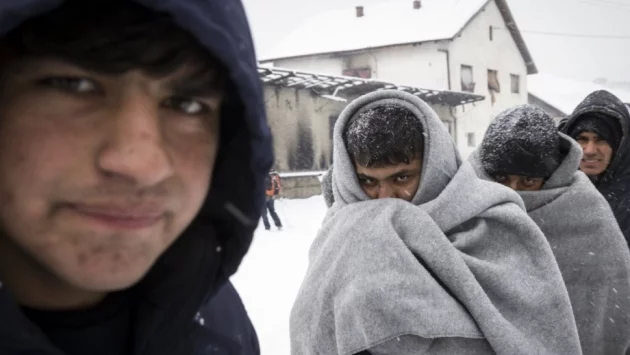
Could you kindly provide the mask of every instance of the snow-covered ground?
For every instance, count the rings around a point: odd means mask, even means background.
[[[276,200],[276,209],[285,227],[279,232],[273,226],[271,231],[265,231],[261,221],[256,233],[252,246],[236,274],[231,278],[241,296],[258,334],[262,354],[285,355],[290,354],[289,337],[289,314],[308,265],[308,250],[320,226],[326,211],[325,203],[321,195],[306,199],[288,200]]]

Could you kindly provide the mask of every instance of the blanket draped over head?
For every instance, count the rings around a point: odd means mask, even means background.
[[[582,148],[566,135],[560,134],[564,159],[540,191],[519,192],[530,216],[542,230],[550,244],[565,281],[575,316],[584,355],[624,355],[630,353],[630,256],[625,239],[607,202],[585,174],[578,170],[582,155]],[[492,180],[484,171],[478,150],[469,158],[480,178]]]
[[[549,245],[541,231],[527,215],[517,193],[503,186],[479,179],[469,162],[462,164],[452,139],[433,110],[419,98],[402,92],[386,90],[366,95],[350,104],[339,117],[334,132],[334,167],[330,183],[335,199],[310,250],[308,270],[292,310],[290,322],[292,354],[350,355],[367,350],[374,354],[498,354],[502,355],[561,354],[581,354],[576,327],[566,289]],[[414,113],[426,136],[420,187],[411,203],[396,199],[370,200],[361,188],[342,138],[345,125],[350,118],[372,107],[386,104],[401,105]]]

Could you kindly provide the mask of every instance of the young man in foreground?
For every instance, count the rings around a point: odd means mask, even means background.
[[[337,121],[334,132],[334,166],[329,186],[333,190],[334,202],[310,251],[308,270],[291,313],[290,329],[293,354],[451,354],[580,354],[580,345],[566,289],[550,248],[541,232],[527,215],[517,194],[511,190],[477,178],[470,164],[462,165],[453,141],[434,111],[418,97],[398,91],[384,90],[363,96],[347,106]]]
[[[262,208],[265,176],[273,160],[250,34],[240,1],[33,1],[1,1],[0,6],[0,102],[0,282],[0,354],[147,354],[258,354],[256,336],[236,292],[227,281],[247,251]]]
[[[532,105],[522,105],[503,111],[489,127],[480,147],[470,159],[480,178],[507,185],[517,191],[523,200],[529,215],[543,231],[553,250],[567,288],[578,328],[583,354],[588,355],[604,354],[623,355],[630,351],[630,254],[609,205],[584,173],[578,170],[582,157],[582,149],[576,142],[556,130],[553,120],[541,109]]]

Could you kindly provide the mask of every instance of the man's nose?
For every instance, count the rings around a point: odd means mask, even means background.
[[[140,186],[153,186],[166,179],[173,174],[173,166],[169,152],[166,146],[159,115],[159,106],[155,104],[151,96],[140,91],[127,94],[119,101],[118,106],[112,112],[108,127],[107,137],[97,159],[97,164],[100,170],[107,175],[120,177]]]
[[[390,184],[386,183],[381,183],[379,186],[378,196],[377,197],[378,199],[389,198],[393,198],[394,196],[394,190]]]
[[[597,147],[594,141],[589,141],[583,145],[583,149],[584,155],[593,155],[597,153]]]

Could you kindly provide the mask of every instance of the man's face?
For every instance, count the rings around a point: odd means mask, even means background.
[[[422,169],[422,159],[414,159],[408,164],[403,163],[376,168],[371,168],[365,167],[355,164],[356,173],[363,191],[372,199],[393,198],[398,198],[410,202],[417,192],[419,187]]]
[[[16,253],[4,246],[12,246],[63,282],[80,289],[92,291],[109,291],[128,287],[137,282],[192,221],[198,212],[208,192],[219,140],[220,91],[194,84],[185,68],[165,78],[155,79],[134,70],[115,77],[97,74],[63,62],[50,60],[31,60],[7,71],[2,81],[2,96],[0,106],[0,222],[5,236],[0,238],[0,258],[15,258]]]
[[[493,177],[495,181],[501,184],[511,188],[516,191],[537,191],[541,190],[543,185],[544,185],[545,179],[541,177],[531,177],[515,175],[495,175]]]
[[[583,132],[575,139],[581,146],[583,150],[583,158],[580,165],[580,169],[587,175],[593,177],[599,176],[601,174],[607,169],[612,159],[613,150],[609,143],[601,138],[596,134],[592,132]]]

